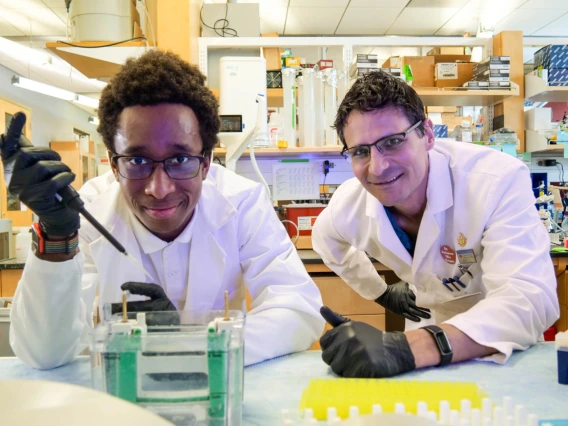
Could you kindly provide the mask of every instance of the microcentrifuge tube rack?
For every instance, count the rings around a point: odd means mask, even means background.
[[[507,396],[503,398],[501,407],[493,404],[490,398],[483,398],[481,409],[471,407],[471,401],[467,399],[461,399],[460,410],[452,410],[448,401],[441,400],[438,407],[439,417],[436,411],[430,410],[426,402],[418,402],[415,417],[426,418],[441,426],[538,426],[539,420],[535,414],[528,414],[524,406],[519,404],[514,405],[512,397]],[[312,408],[304,408],[301,420],[293,415],[290,410],[285,409],[281,411],[281,426],[297,426],[328,425],[340,424],[343,419],[338,416],[336,407],[328,407],[326,420],[319,422],[314,416]],[[371,415],[379,421],[383,412],[380,404],[373,404]],[[407,411],[404,403],[396,403],[394,413],[415,416]],[[349,409],[349,418],[359,417],[359,408],[352,405]]]

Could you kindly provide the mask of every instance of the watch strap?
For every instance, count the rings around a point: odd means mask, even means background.
[[[429,325],[422,328],[430,333],[434,339],[440,353],[441,357],[441,362],[436,366],[443,366],[451,363],[453,356],[453,351],[449,340],[444,330],[436,325]]]
[[[78,232],[76,232],[71,236],[62,240],[50,240],[48,236],[42,231],[40,223],[32,223],[32,242],[37,253],[44,254],[70,253],[78,247],[79,239]]]

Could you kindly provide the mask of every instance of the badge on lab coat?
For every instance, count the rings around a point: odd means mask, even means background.
[[[440,248],[441,257],[442,256],[444,260],[445,261],[450,264],[455,264],[456,258],[456,253],[454,249],[447,245],[445,245]]]

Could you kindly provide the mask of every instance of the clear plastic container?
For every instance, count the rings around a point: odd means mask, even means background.
[[[464,120],[461,122],[460,131],[461,141],[469,143],[473,142],[473,133],[471,128],[471,124],[468,120]]]
[[[93,384],[94,388],[142,406],[178,425],[223,426],[238,426],[242,421],[243,375],[244,367],[244,319],[242,311],[228,311],[229,320],[224,320],[225,313],[221,311],[183,312],[163,312],[129,313],[125,323],[121,314],[110,316],[95,327],[91,334],[90,347]]]
[[[282,120],[279,114],[275,112],[270,114],[270,119],[268,125],[268,129],[270,141],[270,147],[277,147],[280,140],[283,140],[283,125]]]
[[[483,140],[482,136],[483,130],[483,124],[479,123],[475,125],[474,142],[479,142]]]

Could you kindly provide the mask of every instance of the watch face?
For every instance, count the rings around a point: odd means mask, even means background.
[[[450,343],[446,335],[443,331],[439,331],[434,334],[438,343],[440,350],[442,354],[447,354],[452,353],[452,348]]]

